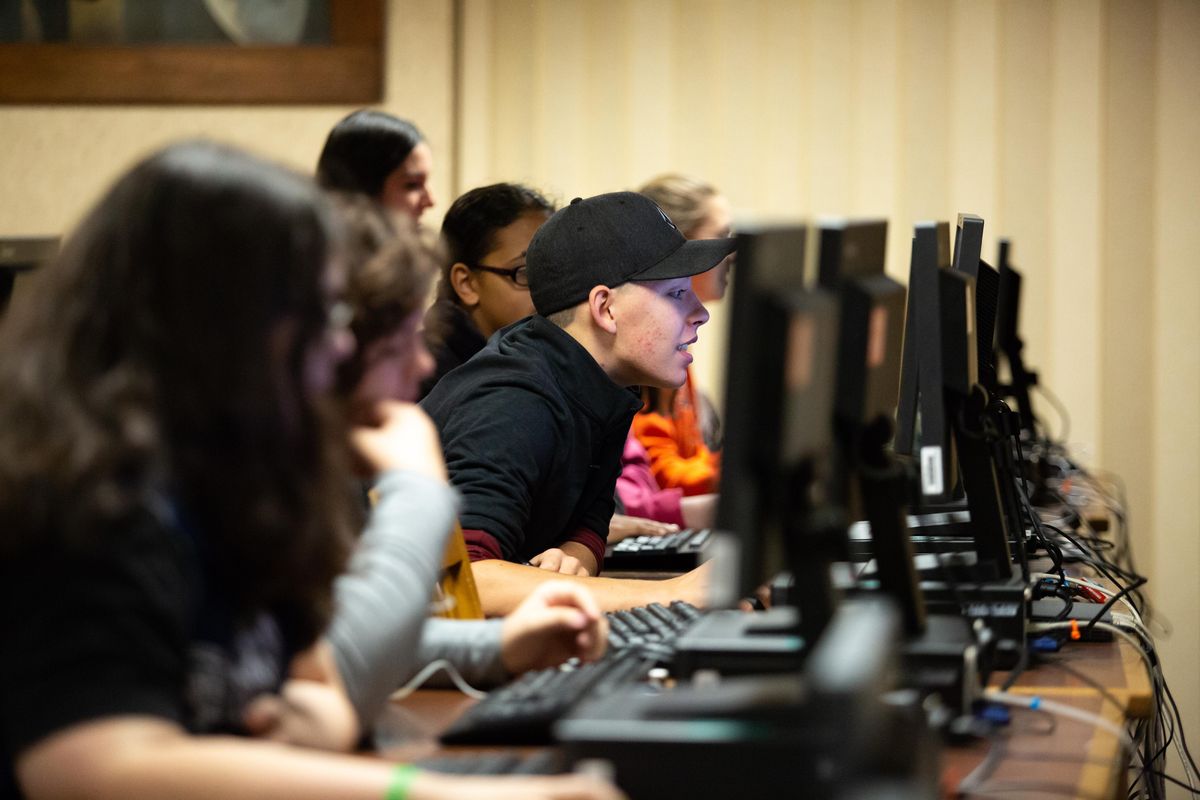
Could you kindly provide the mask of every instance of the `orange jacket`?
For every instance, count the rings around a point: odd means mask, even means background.
[[[632,424],[632,432],[647,451],[652,474],[662,488],[681,488],[685,496],[716,492],[720,469],[719,455],[709,450],[704,444],[697,412],[698,406],[689,370],[686,384],[676,392],[671,416],[655,412],[637,413]]]

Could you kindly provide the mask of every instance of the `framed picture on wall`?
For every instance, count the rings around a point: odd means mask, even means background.
[[[384,0],[5,0],[0,3],[0,104],[146,103],[151,104],[364,104],[380,101],[383,91]]]

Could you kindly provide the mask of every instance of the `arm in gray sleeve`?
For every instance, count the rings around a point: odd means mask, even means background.
[[[392,693],[415,668],[419,638],[428,613],[428,605],[457,512],[455,491],[445,483],[413,472],[395,471],[385,473],[376,484],[378,500],[352,556],[348,572],[335,581],[335,613],[327,635],[341,679],[365,729],[370,726]]]
[[[465,620],[430,618],[425,625],[421,638],[417,669],[437,659],[444,659],[452,663],[468,684],[477,687],[495,686],[505,682],[511,677],[503,666],[501,659],[501,619],[481,620]],[[437,673],[425,686],[451,686],[444,673]]]

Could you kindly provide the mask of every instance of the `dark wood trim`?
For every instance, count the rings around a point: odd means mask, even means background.
[[[331,0],[331,46],[210,46],[192,45],[88,46],[68,44],[0,44],[0,103],[41,104],[73,103],[234,104],[368,104],[383,99],[383,60],[384,0]]]

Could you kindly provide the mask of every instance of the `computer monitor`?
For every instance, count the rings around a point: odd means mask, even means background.
[[[958,468],[950,425],[945,412],[941,341],[940,272],[951,268],[948,222],[920,222],[915,225],[911,259],[901,375],[894,447],[898,454],[915,457],[919,472],[919,496],[924,503],[945,503],[954,498],[958,482]]]
[[[975,328],[977,339],[977,364],[980,384],[991,394],[995,394],[997,385],[993,346],[999,291],[999,276],[995,269],[982,260],[982,244],[984,221],[976,215],[963,213],[958,215],[954,248],[953,268],[971,277],[975,283]]]
[[[51,260],[57,254],[59,247],[59,237],[14,237],[0,239],[0,315],[7,307],[13,293],[15,283],[19,276]]]
[[[999,256],[997,261],[998,283],[996,327],[994,340],[996,365],[1000,364],[1002,359],[1007,363],[1009,379],[1007,384],[997,384],[997,390],[1015,401],[1021,430],[1031,437],[1035,436],[1035,425],[1029,389],[1037,383],[1037,374],[1026,368],[1022,352],[1024,343],[1019,334],[1022,276],[1010,263],[1010,242],[1003,238],[999,244]]]
[[[839,295],[842,307],[841,316],[835,418],[851,425],[866,426],[885,416],[889,420],[894,414],[898,395],[905,294],[904,287],[884,274],[887,227],[886,221],[826,221],[820,225],[819,261],[819,287]]]
[[[803,266],[807,230],[790,225],[740,233],[733,291],[726,384],[722,486],[717,515],[717,528],[733,533],[740,544],[738,596],[748,596],[783,570],[792,571],[803,591],[797,601],[807,638],[817,634],[833,611],[826,559],[816,558],[825,544],[814,516],[829,511],[822,498],[828,454],[831,450],[838,310],[836,300],[826,292],[805,290]]]
[[[918,633],[924,626],[924,605],[917,581],[906,520],[906,475],[889,451],[899,387],[906,294],[905,287],[884,274],[887,226],[885,221],[830,221],[820,225],[820,278],[822,285],[837,293],[840,303],[837,386],[833,424],[837,445],[832,497],[835,503],[846,508],[850,519],[866,519],[870,525],[878,576],[882,589],[899,604],[909,633]]]
[[[955,450],[967,499],[980,574],[1006,581],[1012,576],[1012,554],[1009,543],[1009,523],[997,468],[996,451],[982,429],[982,421],[988,412],[989,398],[979,381],[977,348],[975,282],[964,270],[948,270],[939,273],[939,296],[941,328],[942,379],[945,390],[947,421],[952,426]]]
[[[979,259],[983,220],[967,213],[959,217],[953,268],[947,270],[940,256],[938,224],[922,222],[915,227],[909,309],[906,373],[898,419],[897,452],[919,456],[917,512],[929,511],[963,490],[970,521],[965,530],[970,534],[980,577],[1005,580],[1012,576],[1010,530],[1019,530],[1018,514],[1013,513],[1008,476],[998,467],[1004,442],[987,441],[983,419],[996,411],[991,394],[983,386],[979,355],[981,345],[980,326],[988,327],[986,349],[990,352],[992,316],[979,310],[976,277],[997,274]],[[938,551],[941,532],[959,536],[960,525],[935,524],[915,530],[929,538],[925,544]]]

